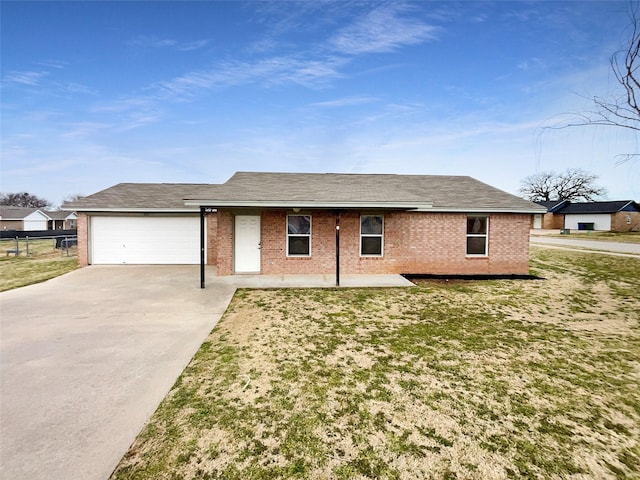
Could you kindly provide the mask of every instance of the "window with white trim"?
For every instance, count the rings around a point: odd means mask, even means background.
[[[311,215],[287,215],[287,256],[311,256]]]
[[[360,218],[360,256],[382,256],[383,254],[384,219],[382,215],[362,215]]]
[[[489,220],[487,216],[467,216],[467,231],[466,238],[467,242],[466,252],[467,256],[487,256],[488,248],[488,226]]]

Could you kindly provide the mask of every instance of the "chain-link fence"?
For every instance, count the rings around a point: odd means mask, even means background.
[[[77,256],[77,235],[53,235],[47,236],[29,237],[29,236],[9,238],[0,238],[0,255],[4,255],[7,257],[22,257],[39,258],[73,256]]]

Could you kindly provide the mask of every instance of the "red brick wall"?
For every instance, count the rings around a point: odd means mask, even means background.
[[[233,275],[233,216],[231,212],[223,210],[218,210],[217,217],[217,234],[218,242],[217,265],[217,271],[218,275]]]
[[[495,214],[489,216],[489,257],[466,257],[466,214],[393,212],[384,214],[384,257],[360,257],[359,212],[343,214],[340,220],[340,255],[341,273],[349,274],[384,273],[463,274],[528,274],[530,215],[510,214]],[[335,216],[325,211],[312,211],[311,257],[286,257],[286,210],[262,212],[261,242],[262,246],[262,274],[302,274],[306,273],[331,274],[335,272]],[[230,212],[220,211],[218,222],[218,275],[226,275],[233,273],[233,217]]]
[[[542,228],[545,229],[560,229],[564,228],[564,215],[562,214],[547,213],[543,215]]]
[[[15,230],[22,231],[24,227],[24,222],[21,220],[2,220],[1,222],[1,226],[2,230]]]
[[[640,212],[618,212],[613,214],[612,213],[611,224],[611,230],[619,232],[640,231]],[[630,223],[627,223],[628,216],[630,219]]]
[[[207,236],[207,265],[217,265],[218,237],[217,213],[212,213],[206,214]]]
[[[78,263],[80,267],[88,266],[88,253],[89,246],[88,237],[88,217],[86,213],[78,213],[77,224],[78,257]]]

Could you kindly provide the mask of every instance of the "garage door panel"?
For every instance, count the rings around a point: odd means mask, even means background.
[[[199,254],[200,248],[199,217],[117,217],[92,217],[90,234],[91,248],[91,263],[96,264],[197,264],[200,260]]]

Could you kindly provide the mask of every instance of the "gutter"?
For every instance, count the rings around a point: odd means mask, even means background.
[[[420,212],[457,213],[510,213],[533,214],[543,214],[548,211],[543,207],[532,206],[531,208],[505,208],[489,206],[485,207],[435,207],[430,203],[416,203],[412,204],[392,202],[332,202],[286,201],[238,201],[226,200],[222,201],[198,199],[186,199],[185,206],[215,206],[215,208],[281,208],[288,209],[292,208],[307,209],[357,209],[402,210]]]
[[[65,211],[76,212],[101,213],[111,213],[109,212],[118,213],[192,213],[196,214],[199,212],[199,208],[172,208],[168,209],[158,208],[120,208],[82,207],[78,208],[66,207],[61,209]]]
[[[417,204],[411,204],[395,202],[329,202],[297,201],[285,200],[287,201],[256,201],[234,200],[217,200],[195,199],[186,199],[184,202],[186,206],[198,206],[206,205],[221,208],[289,208],[314,209],[390,209],[413,210],[420,208],[428,209],[432,208],[432,204],[427,203]]]

